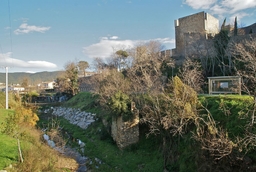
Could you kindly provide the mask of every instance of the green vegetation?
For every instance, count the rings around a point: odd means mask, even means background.
[[[218,122],[218,126],[224,129],[228,134],[230,138],[234,141],[239,137],[244,137],[247,131],[246,130],[247,124],[248,126],[250,122],[252,117],[253,101],[253,97],[249,96],[230,95],[224,96],[225,95],[220,95],[218,96],[210,96],[200,97],[201,101],[211,113],[212,114],[215,121]]]
[[[163,160],[161,155],[161,151],[159,151],[159,140],[154,137],[146,138],[144,134],[141,137],[140,142],[127,148],[123,150],[119,150],[105,127],[103,125],[101,121],[97,121],[91,125],[85,130],[75,125],[71,124],[66,120],[62,118],[54,118],[54,120],[58,122],[65,132],[68,133],[71,138],[68,142],[69,145],[78,146],[75,139],[79,139],[85,143],[86,143],[83,154],[88,157],[93,161],[93,164],[87,164],[88,168],[92,169],[94,171],[118,171],[122,172],[129,171],[162,171],[163,167]],[[40,118],[39,125],[43,126],[47,125],[47,119],[53,120],[39,115]],[[95,157],[99,159],[104,163],[99,164],[95,161]],[[97,165],[100,168],[96,168]],[[78,108],[77,106],[74,107]]]
[[[75,160],[63,157],[59,155],[56,151],[51,149],[47,145],[42,142],[42,133],[34,127],[35,124],[38,119],[35,113],[34,109],[22,106],[20,102],[12,95],[9,97],[11,102],[17,102],[12,104],[13,110],[0,109],[0,162],[0,170],[5,169],[11,172],[24,171],[24,172],[29,171],[68,171],[76,169],[78,166]],[[0,98],[0,104],[4,104],[5,99]],[[3,97],[2,94],[4,93],[0,93],[0,96]],[[21,152],[20,154],[19,149]]]
[[[6,135],[0,134],[0,141],[1,139],[0,146],[0,169],[2,169],[14,163],[17,163],[18,161],[18,154],[17,143],[16,139],[10,137]]]
[[[43,126],[49,125],[49,120],[63,128],[63,132],[68,134],[67,137],[71,137],[67,143],[71,145],[78,145],[74,140],[79,139],[83,141],[86,145],[82,153],[90,158],[94,163],[86,165],[94,171],[161,171],[165,168],[170,171],[190,171],[205,170],[215,167],[219,169],[231,168],[229,166],[225,167],[227,163],[235,167],[240,166],[244,163],[243,160],[230,162],[228,159],[234,156],[242,158],[243,157],[249,158],[253,165],[256,161],[254,148],[251,144],[249,147],[240,146],[236,139],[244,139],[247,131],[246,127],[251,119],[251,115],[253,107],[253,98],[249,96],[227,95],[201,96],[198,97],[200,101],[209,111],[215,121],[216,127],[219,132],[225,131],[226,138],[219,138],[223,140],[228,139],[228,143],[234,144],[230,154],[223,158],[218,160],[221,164],[216,164],[217,153],[206,150],[202,150],[198,140],[193,139],[194,126],[188,123],[185,134],[182,137],[178,136],[166,135],[165,141],[172,141],[164,147],[162,137],[153,135],[146,137],[149,131],[147,125],[141,123],[140,130],[140,141],[136,144],[129,146],[123,150],[119,150],[112,139],[109,133],[109,126],[104,126],[101,120],[109,117],[105,117],[110,113],[101,109],[98,104],[98,96],[88,93],[80,93],[62,105],[74,108],[79,108],[86,111],[96,112],[99,119],[85,130],[71,124],[66,120],[62,118],[49,118],[49,116],[40,116],[40,122],[37,124]],[[4,151],[0,151],[0,166],[2,169],[12,164],[14,169],[24,169],[28,168],[36,171],[40,169],[57,171],[62,168],[55,166],[59,159],[54,151],[50,149],[42,143],[40,137],[41,133],[23,125],[23,127],[18,130],[24,161],[35,162],[29,165],[25,163],[20,163],[19,158],[17,142],[17,138],[3,133],[3,127],[1,128],[0,137],[0,148],[4,148]],[[8,122],[8,118],[12,117],[16,114],[23,115],[11,110],[7,110],[1,109],[1,113],[0,120],[2,124]],[[183,90],[180,85],[174,96],[182,95]],[[179,100],[174,102],[176,109],[181,106],[183,101]],[[184,105],[187,109],[186,112],[190,113],[192,106]],[[147,98],[148,102],[157,100],[151,96]],[[36,163],[39,157],[45,159],[39,163]],[[95,160],[95,158],[101,159],[102,164]],[[200,113],[205,114],[205,110],[203,108]],[[32,113],[23,109],[22,112]],[[169,159],[164,164],[164,158]],[[205,135],[205,138],[212,139]],[[29,123],[29,120],[24,121]],[[192,97],[190,101],[193,102]],[[162,101],[159,103],[166,103]]]
[[[75,108],[83,110],[89,112],[99,112],[99,105],[97,101],[98,99],[98,95],[96,95],[86,92],[82,92],[76,95],[76,96],[72,98],[68,101],[63,104],[63,106]]]
[[[3,168],[8,166],[13,163],[16,163],[18,160],[18,156],[17,143],[16,139],[13,138],[1,133],[0,131],[0,169],[4,169]],[[14,111],[10,110],[0,109],[0,126],[3,126],[3,122],[8,116],[9,115],[13,115]],[[0,130],[1,132],[1,127]]]
[[[122,150],[119,150],[112,139],[109,132],[109,128],[103,125],[101,120],[108,113],[99,109],[97,96],[87,93],[80,93],[64,104],[65,106],[82,109],[86,111],[97,111],[99,119],[85,130],[71,124],[66,120],[62,118],[55,119],[63,129],[71,138],[68,143],[72,145],[76,144],[72,140],[80,139],[86,144],[83,154],[93,160],[93,164],[86,165],[94,171],[161,171],[165,168],[170,171],[205,171],[213,168],[225,170],[236,168],[241,170],[246,167],[243,167],[244,159],[251,159],[250,167],[256,162],[254,146],[250,144],[247,148],[240,142],[237,141],[247,138],[247,127],[251,119],[251,112],[253,105],[253,98],[249,96],[228,95],[198,96],[198,100],[209,110],[215,123],[218,133],[213,135],[206,135],[203,132],[203,140],[194,139],[195,126],[190,123],[187,124],[186,131],[181,137],[178,135],[166,135],[165,141],[171,141],[163,147],[162,138],[158,135],[151,135],[147,137],[149,129],[147,125],[141,123],[140,130],[140,141],[136,144],[130,146]],[[210,145],[205,145],[205,149],[201,148],[202,141],[207,140],[217,144],[216,140],[220,139],[224,142],[222,142],[214,148],[220,149],[213,152],[208,149]],[[225,150],[218,146],[228,147],[229,144],[233,144],[232,148],[229,153],[221,158],[219,153]],[[46,125],[46,119],[40,120],[39,125]],[[233,159],[233,161],[229,161],[231,157],[240,157],[240,160]],[[202,114],[207,114],[203,107],[200,112]],[[95,158],[101,159],[102,164],[98,163]],[[191,107],[185,106],[189,113]],[[166,164],[164,164],[164,158],[167,158]],[[180,94],[181,92],[175,93]]]

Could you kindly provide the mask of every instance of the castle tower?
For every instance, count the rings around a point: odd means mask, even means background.
[[[173,52],[174,56],[180,56],[185,57],[187,53],[186,52],[186,47],[189,43],[192,38],[195,42],[195,39],[207,39],[211,37],[212,37],[219,32],[219,20],[209,14],[204,12],[200,12],[189,16],[184,17],[174,21],[175,23],[175,30],[176,48]]]

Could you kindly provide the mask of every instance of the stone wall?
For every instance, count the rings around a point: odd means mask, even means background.
[[[66,119],[71,123],[75,125],[77,125],[82,128],[85,129],[92,123],[95,121],[96,114],[95,114],[88,112],[82,111],[79,109],[70,108],[62,107],[56,107],[49,109],[45,110],[45,113],[49,113],[47,112],[51,111],[53,115],[60,116],[64,117]]]
[[[84,77],[82,77],[78,79],[79,83],[79,91],[82,92],[91,92],[95,91],[94,89],[95,85],[94,82],[94,78],[96,75],[95,73],[95,75]]]
[[[198,13],[175,20],[175,35],[176,43],[175,56],[181,56],[185,57],[186,49],[186,42],[188,42],[185,38],[189,38],[184,35],[186,34],[191,34],[191,36],[196,35],[202,35],[199,37],[203,37],[203,39],[207,39],[207,35],[211,35],[213,36],[219,32],[219,20],[209,14],[204,12],[199,12],[201,13]],[[198,36],[194,38],[195,40]]]
[[[139,114],[136,109],[136,112],[133,119],[128,121],[123,121],[123,119],[121,116],[116,118],[114,117],[112,118],[111,133],[112,138],[120,149],[124,148],[139,141]],[[44,111],[44,113],[48,113],[50,112],[54,115],[63,117],[69,121],[69,122],[82,128],[85,129],[92,123],[96,120],[96,114],[85,112],[78,109],[62,107],[53,107],[50,109],[48,109]]]
[[[219,33],[219,20],[214,17],[211,15],[207,13],[205,13],[205,30],[206,34],[212,34],[210,35],[214,36],[216,36],[214,35]]]
[[[119,148],[121,149],[126,147],[139,141],[139,116],[137,112],[134,119],[130,121],[124,122],[121,116],[117,117],[113,117],[112,119],[111,134],[113,139],[116,143]]]

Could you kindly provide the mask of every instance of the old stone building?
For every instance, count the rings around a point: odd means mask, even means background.
[[[218,34],[220,30],[219,24],[219,20],[207,13],[203,12],[198,13],[194,14],[180,18],[174,21],[175,25],[175,34],[176,48],[173,49],[167,52],[167,50],[161,52],[163,56],[167,55],[175,58],[177,64],[182,63],[185,57],[191,58],[200,56],[206,56],[214,51],[212,38],[214,38],[216,34]],[[245,35],[252,35],[256,34],[256,23],[245,27],[238,28],[238,36],[245,40],[249,36],[242,36]],[[224,29],[228,30],[230,37],[234,36],[234,25],[230,24],[224,26]]]
[[[117,117],[113,117],[112,120],[111,131],[111,135],[113,139],[116,143],[119,148],[122,149],[132,144],[134,144],[138,142],[139,140],[139,115],[140,114],[136,113],[133,119],[125,122],[122,117],[122,116]]]
[[[172,50],[172,55],[178,57],[186,57],[189,52],[188,48],[190,44],[200,39],[201,40],[206,40],[212,38],[217,34],[219,33],[219,20],[209,14],[204,12],[200,12],[192,15],[180,18],[176,20],[175,21],[175,32],[176,48]]]

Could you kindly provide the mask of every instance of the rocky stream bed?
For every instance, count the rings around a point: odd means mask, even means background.
[[[46,133],[42,135],[44,139],[48,144],[48,145],[62,154],[75,160],[79,165],[77,172],[84,172],[88,171],[88,169],[85,164],[92,164],[92,160],[91,160],[87,157],[79,153],[79,152],[83,152],[85,145],[81,140],[77,139],[75,140],[79,146],[77,149],[72,148],[66,145],[63,145],[59,139],[54,138],[53,134],[47,134],[48,132],[46,127],[45,129],[41,129]],[[53,116],[59,116],[63,117],[69,121],[70,123],[78,126],[82,128],[82,129],[86,129],[89,125],[95,121],[96,119],[95,120],[96,115],[94,114],[82,111],[79,109],[68,108],[62,107],[52,107],[50,108],[40,112],[42,114],[50,114]],[[101,164],[102,163],[97,157],[93,160],[97,162],[97,164]]]

